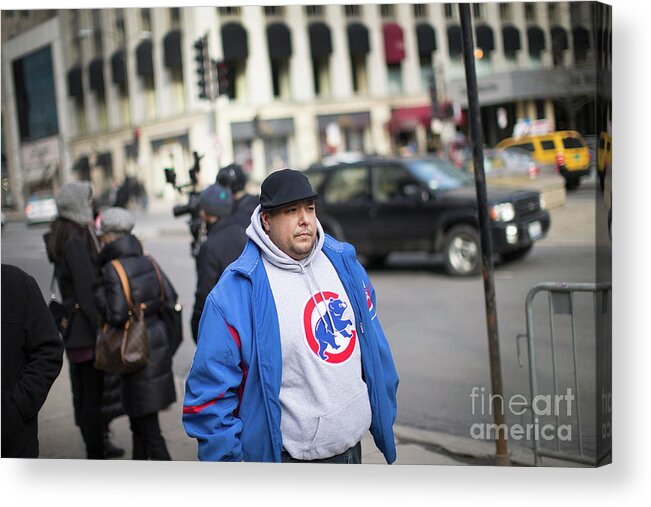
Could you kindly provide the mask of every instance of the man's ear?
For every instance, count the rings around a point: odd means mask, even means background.
[[[269,215],[267,212],[263,211],[260,216],[261,217],[261,221],[264,231],[268,233],[270,228],[269,220]]]

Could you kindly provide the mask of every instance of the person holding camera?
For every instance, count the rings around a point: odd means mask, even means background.
[[[206,298],[229,264],[236,260],[242,252],[247,241],[245,230],[232,216],[233,202],[231,191],[226,187],[219,184],[213,184],[204,190],[199,196],[199,213],[206,226],[207,235],[205,240],[201,245],[196,259],[197,265],[197,286],[195,296],[195,303],[191,323],[193,338],[196,344],[199,333],[199,325]]]
[[[233,205],[232,214],[234,221],[246,229],[251,221],[251,217],[259,202],[259,197],[254,195],[248,194],[245,189],[248,178],[240,164],[229,164],[220,170],[217,176],[216,183],[226,187],[230,188],[233,198]]]

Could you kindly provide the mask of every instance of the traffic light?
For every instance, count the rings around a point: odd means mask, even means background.
[[[213,67],[217,76],[218,92],[219,95],[226,95],[230,98],[234,98],[234,73],[232,65],[224,61],[213,61]]]
[[[197,71],[198,79],[197,83],[199,90],[199,99],[211,99],[210,67],[210,60],[208,50],[208,39],[207,35],[205,35],[195,41],[194,45],[195,51],[195,60],[197,64]]]

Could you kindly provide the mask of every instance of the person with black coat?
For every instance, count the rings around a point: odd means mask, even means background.
[[[134,225],[133,215],[123,208],[109,208],[102,214],[100,232],[103,247],[99,256],[103,284],[97,290],[95,299],[98,308],[103,310],[102,320],[115,328],[123,327],[128,318],[128,305],[119,275],[111,261],[118,260],[126,273],[133,303],[144,304],[144,317],[146,322],[149,360],[146,366],[132,373],[121,375],[123,407],[129,418],[133,443],[132,458],[136,460],[171,460],[170,455],[160,429],[158,412],[176,401],[176,395],[172,370],[172,351],[168,329],[160,314],[164,300],[177,301],[176,291],[169,280],[151,257],[145,256],[140,242],[131,232]]]
[[[246,192],[246,185],[248,181],[248,175],[244,172],[243,167],[239,164],[230,164],[219,170],[216,180],[217,184],[230,188],[232,195],[233,203],[231,215],[234,221],[246,229],[250,223],[252,215],[259,203],[259,196],[250,194]]]
[[[247,241],[246,230],[231,217],[232,204],[233,206],[230,189],[214,183],[202,192],[199,199],[200,216],[206,225],[207,234],[206,239],[202,244],[196,259],[197,267],[197,286],[195,294],[195,303],[191,323],[194,341],[197,342],[199,324],[207,296],[218,281],[225,269],[240,256]]]
[[[2,368],[1,458],[37,458],[39,454],[38,429],[38,413],[46,399],[50,389],[61,370],[63,359],[63,346],[57,327],[34,278],[15,266],[1,264],[2,306],[1,362]]]
[[[99,274],[97,264],[99,245],[93,224],[92,191],[89,182],[70,182],[62,186],[56,196],[58,214],[46,239],[48,256],[53,265],[66,315],[62,322],[62,337],[69,364],[75,419],[75,423],[80,429],[86,448],[88,459],[105,459],[106,455],[102,402],[104,382],[104,373],[94,368],[95,343],[98,326],[98,313],[94,303],[94,293],[99,284]]]

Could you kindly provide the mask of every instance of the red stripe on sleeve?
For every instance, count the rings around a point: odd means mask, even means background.
[[[183,414],[196,414],[200,412],[207,407],[211,405],[216,403],[218,400],[224,396],[223,392],[215,399],[198,406],[183,406]]]
[[[238,405],[235,411],[234,410],[234,415],[237,416],[239,412],[240,407],[244,388],[248,372],[245,364],[241,357],[241,367],[243,375],[241,384],[238,389]],[[241,340],[237,331],[233,327],[226,323],[227,326],[236,343],[241,355],[242,354],[241,347]]]

